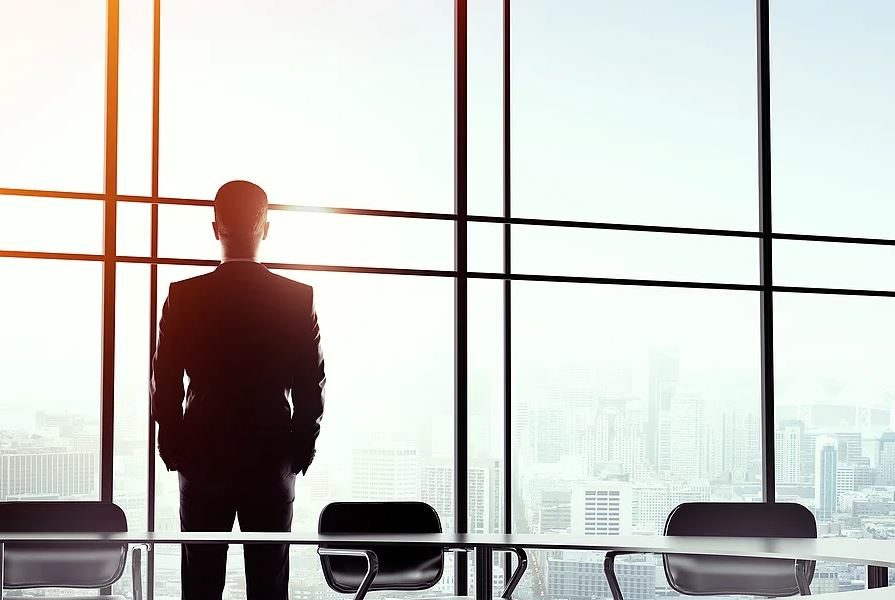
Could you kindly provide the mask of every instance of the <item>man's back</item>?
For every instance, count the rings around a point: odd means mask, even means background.
[[[212,273],[172,284],[161,323],[158,354],[155,361],[152,405],[162,429],[171,423],[176,431],[173,450],[163,458],[187,479],[220,483],[283,479],[293,470],[296,454],[318,435],[324,377],[312,288],[270,273],[263,265],[249,261],[224,262]],[[181,421],[177,419],[183,395],[182,380],[184,370],[189,379]],[[290,393],[296,410],[293,418],[288,401]]]
[[[151,392],[152,415],[158,424],[158,450],[168,469],[179,471],[180,523],[183,531],[231,531],[237,518],[242,531],[290,531],[292,520],[296,473],[305,472],[312,461],[323,409],[324,369],[312,288],[272,274],[258,262],[258,250],[269,231],[267,195],[257,184],[238,180],[223,184],[215,196],[212,232],[221,245],[222,263],[212,273],[172,284],[162,312],[152,371]],[[185,544],[181,546],[182,596],[185,600],[221,600],[225,584],[227,546],[216,544]],[[257,544],[244,547],[247,600],[288,600],[289,544]],[[184,373],[189,377],[189,386],[184,397]],[[292,397],[292,415],[287,398]]]

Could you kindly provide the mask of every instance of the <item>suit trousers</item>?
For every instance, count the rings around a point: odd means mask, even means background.
[[[232,532],[235,518],[239,520],[240,530],[244,532],[287,532],[291,530],[293,510],[295,475],[290,475],[281,481],[261,484],[253,483],[219,485],[206,482],[201,483],[189,480],[180,474],[180,518],[182,531]],[[225,584],[227,544],[182,544],[181,556],[183,600],[221,600]],[[288,600],[289,544],[246,544],[243,549],[245,566],[247,600]]]

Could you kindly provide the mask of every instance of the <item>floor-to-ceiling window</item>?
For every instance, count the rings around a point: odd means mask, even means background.
[[[813,509],[823,535],[890,537],[895,529],[895,441],[891,417],[895,389],[887,370],[893,291],[884,267],[891,250],[888,215],[892,85],[884,75],[893,55],[894,14],[886,2],[719,2],[483,0],[284,2],[52,1],[7,2],[0,18],[0,326],[0,499],[104,499],[123,505],[132,529],[177,529],[177,478],[156,461],[147,405],[148,363],[168,283],[213,269],[217,256],[209,202],[220,183],[241,177],[261,184],[275,205],[262,257],[277,272],[315,286],[329,374],[328,404],[317,461],[297,489],[296,529],[314,529],[319,509],[330,500],[422,499],[437,507],[446,529],[489,531],[586,534],[658,533],[673,505],[688,500],[798,501]],[[606,593],[596,558],[574,553],[534,554],[520,597],[586,600]],[[667,591],[654,558],[635,558],[619,565],[627,598],[651,598]],[[156,598],[179,596],[177,548],[154,551],[148,583]],[[329,597],[312,552],[295,550],[294,597]],[[817,590],[862,584],[861,567],[821,564]],[[242,593],[240,551],[233,549],[228,591]],[[457,589],[452,564],[438,592]]]

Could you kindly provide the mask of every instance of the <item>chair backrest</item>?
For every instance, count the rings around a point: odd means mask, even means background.
[[[691,555],[664,555],[664,569],[669,585],[678,592],[690,595],[744,594],[764,596],[783,596],[799,594],[794,560],[742,557]],[[695,502],[678,505],[668,516],[665,527],[665,535],[676,536],[778,537],[813,538],[817,536],[816,524],[813,514],[802,505],[791,503],[735,503]],[[809,583],[813,576],[815,565],[814,561],[804,561]]]
[[[5,544],[4,587],[8,589],[51,587],[100,588],[116,582],[121,576],[126,564],[127,544],[109,542],[90,544],[66,543]],[[0,532],[68,532],[77,533],[100,532],[127,532],[126,516],[119,507],[111,503],[74,501],[55,502],[0,502]]]
[[[434,508],[423,502],[335,502],[326,506],[320,514],[318,528],[320,534],[442,533],[440,520]],[[443,549],[439,547],[401,545],[403,546],[372,546],[358,549],[375,551],[379,570],[369,590],[423,590],[434,586],[442,577],[444,565]],[[320,556],[325,579],[330,588],[338,592],[347,593],[356,591],[366,572],[366,560],[360,557]]]

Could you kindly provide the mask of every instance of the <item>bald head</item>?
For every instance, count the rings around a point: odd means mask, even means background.
[[[220,187],[215,197],[214,204],[215,221],[213,225],[216,239],[220,240],[224,248],[224,255],[244,254],[254,255],[261,240],[266,237],[268,226],[267,219],[268,197],[262,188],[248,181],[235,180],[227,183]]]

